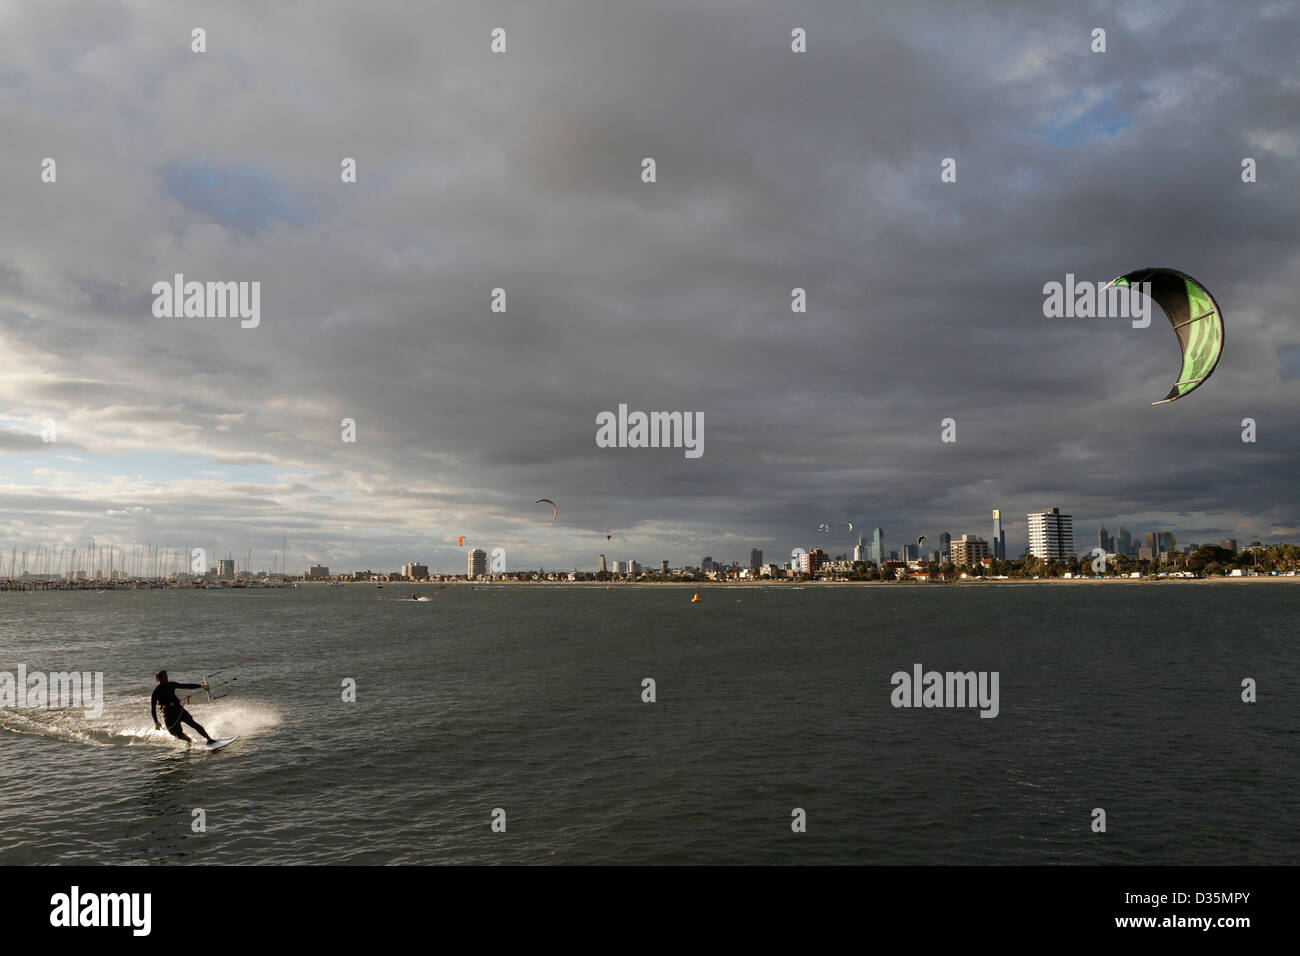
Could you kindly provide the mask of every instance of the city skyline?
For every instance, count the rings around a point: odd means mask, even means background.
[[[1023,548],[995,551],[995,537],[968,530],[926,532],[939,547],[923,547],[905,541],[901,548],[889,548],[889,535],[877,525],[870,538],[855,530],[852,545],[826,539],[819,531],[789,548],[790,556],[778,546],[775,557],[764,561],[764,549],[748,546],[730,558],[716,560],[709,554],[692,564],[692,559],[654,558],[648,564],[635,557],[608,558],[609,568],[637,563],[647,570],[667,564],[671,568],[750,567],[769,564],[788,565],[798,562],[796,551],[810,551],[821,546],[828,559],[842,554],[845,560],[880,563],[879,547],[884,543],[884,560],[931,562],[963,538],[982,543],[987,557],[1011,561],[1035,552],[1027,535]],[[597,553],[590,569],[583,562],[567,565],[525,555],[513,560],[510,551],[496,542],[485,548],[466,545],[454,548],[460,557],[452,563],[452,569],[406,552],[398,563],[368,562],[352,565],[307,556],[300,561],[291,560],[288,543],[283,539],[279,550],[272,550],[269,563],[259,563],[254,549],[246,549],[235,558],[212,557],[219,552],[204,547],[203,565],[221,579],[240,574],[304,574],[314,567],[334,568],[336,574],[369,571],[386,574],[418,564],[433,574],[455,574],[454,566],[470,567],[478,554],[486,570],[492,549],[501,549],[506,568],[511,572],[543,567],[549,570],[605,570],[606,552]],[[0,577],[18,577],[23,573],[47,575],[72,572],[73,562],[86,573],[110,570],[165,574],[191,572],[187,549],[160,544],[124,547],[91,540],[91,550],[70,545],[54,548],[13,543],[6,549],[0,541]],[[1114,536],[1107,534],[1107,552],[1134,556],[1164,552],[1166,538],[1172,534],[1180,551],[1192,544],[1214,544],[1236,553],[1241,540],[1266,545],[1292,543],[1287,539],[1254,539],[1242,537],[1198,538],[1178,530],[1158,529],[1135,533],[1120,523]],[[1069,547],[1059,551],[1060,556],[1086,557],[1094,547],[1085,530],[1082,543],[1075,538],[1073,516],[1056,506],[1026,515],[1026,528],[1033,518],[1064,519]],[[1006,532],[1000,509],[994,509],[994,528]],[[1098,522],[1097,535],[1106,533],[1105,522]],[[748,562],[743,557],[743,550],[749,550]]]

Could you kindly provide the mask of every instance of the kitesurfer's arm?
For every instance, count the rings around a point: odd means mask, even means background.
[[[151,696],[151,712],[155,725],[155,729],[161,729],[157,714],[158,690],[156,687]]]
[[[201,684],[173,683],[172,687],[179,689],[199,689],[204,686]]]

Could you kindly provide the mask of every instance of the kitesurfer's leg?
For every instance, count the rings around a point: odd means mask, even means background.
[[[212,743],[216,740],[208,734],[205,729],[194,720],[187,710],[182,710],[181,714],[180,721],[189,725],[199,732],[205,739],[208,743]]]
[[[170,712],[164,711],[164,724],[168,732],[174,736],[189,743],[193,741],[185,734],[181,727],[182,716],[185,711],[175,712]]]

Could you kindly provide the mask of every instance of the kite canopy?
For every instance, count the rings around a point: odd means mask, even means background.
[[[544,498],[535,500],[535,503],[545,503],[551,505],[554,511],[553,517],[550,524],[554,524],[558,516],[558,506],[552,501],[549,499]]]
[[[1220,360],[1225,337],[1222,313],[1210,292],[1195,279],[1179,271],[1166,268],[1149,268],[1132,271],[1113,280],[1112,285],[1138,285],[1145,282],[1150,283],[1150,295],[1164,310],[1178,339],[1182,351],[1183,363],[1177,379],[1167,396],[1152,406],[1174,401],[1188,394],[1209,378]]]

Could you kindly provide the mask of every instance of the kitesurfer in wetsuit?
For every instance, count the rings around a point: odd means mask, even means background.
[[[157,686],[152,693],[151,708],[156,729],[161,729],[157,712],[160,704],[163,709],[163,716],[168,732],[188,743],[192,742],[180,727],[182,723],[188,724],[204,736],[207,743],[216,742],[202,726],[198,724],[182,705],[176,694],[177,689],[201,689],[203,685],[169,682],[167,671],[161,670],[156,674]]]

